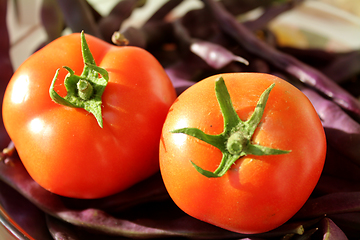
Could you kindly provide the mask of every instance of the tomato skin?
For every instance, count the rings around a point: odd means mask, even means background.
[[[60,195],[77,198],[99,198],[121,191],[159,171],[158,156],[158,144],[164,119],[170,106],[176,98],[175,91],[163,68],[153,56],[145,50],[134,47],[117,47],[86,34],[86,39],[97,65],[107,70],[109,74],[109,81],[102,98],[103,128],[99,127],[95,117],[83,109],[66,107],[53,102],[49,95],[50,85],[57,69],[67,65],[79,76],[82,72],[84,65],[81,53],[80,34],[71,34],[58,39],[32,55],[17,70],[8,84],[3,103],[4,124],[17,149],[22,162],[33,179],[46,189]],[[55,89],[61,96],[65,96],[66,92],[63,83],[67,71],[61,68]]]
[[[326,142],[323,127],[317,114],[310,102],[303,93],[285,81],[272,75],[256,73],[229,73],[209,77],[192,86],[179,96],[170,109],[163,128],[160,146],[160,169],[166,187],[173,201],[186,213],[198,219],[232,231],[249,234],[266,232],[280,226],[292,217],[307,200],[314,188],[320,176],[324,163],[326,151]],[[220,134],[223,130],[223,118],[215,94],[214,87],[215,81],[220,75],[224,78],[235,109],[240,118],[244,121],[251,115],[261,94],[274,82],[275,86],[270,94],[262,120],[253,137],[253,142],[265,146],[292,151],[288,154],[264,156],[246,156],[236,161],[226,174],[219,178],[208,178],[202,175],[193,167],[190,160],[203,169],[214,171],[220,163],[222,154],[219,149],[188,135],[169,132],[181,128],[198,128],[208,134]]]

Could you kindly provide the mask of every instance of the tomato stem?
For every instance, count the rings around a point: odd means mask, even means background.
[[[249,139],[245,136],[244,135],[241,131],[234,132],[236,133],[231,134],[227,141],[226,145],[226,149],[232,154],[239,154],[244,150],[242,149],[246,148],[249,143]]]
[[[64,97],[62,97],[54,90],[55,82],[58,76],[60,68],[57,70],[50,86],[49,93],[52,100],[57,103],[65,106],[77,108],[82,108],[94,115],[100,127],[103,128],[103,123],[101,107],[102,101],[102,96],[109,79],[108,72],[104,69],[97,66],[86,41],[84,32],[81,32],[81,49],[84,62],[84,66],[82,74],[79,76],[75,75],[74,71],[70,68],[66,66],[63,67],[69,72],[64,81],[64,84],[68,94]],[[103,77],[99,78],[99,73]]]
[[[213,172],[203,169],[192,162],[191,162],[198,172],[207,177],[222,177],[238,159],[247,155],[255,155],[259,156],[264,155],[270,155],[285,154],[291,152],[288,150],[284,150],[276,149],[256,144],[252,142],[252,138],[255,131],[261,121],[269,95],[275,84],[273,84],[262,93],[255,108],[253,113],[247,121],[242,121],[239,117],[234,108],[228,91],[223,78],[219,77],[215,82],[215,91],[216,95],[224,121],[224,128],[223,132],[217,135],[210,135],[205,133],[199,129],[195,128],[185,128],[173,130],[172,133],[182,133],[199,139],[219,149],[222,153],[222,159],[217,169]]]
[[[90,99],[93,93],[93,88],[91,84],[87,81],[82,79],[78,81],[77,85],[79,97],[84,100],[86,100]]]

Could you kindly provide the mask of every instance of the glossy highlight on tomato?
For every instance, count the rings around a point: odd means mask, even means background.
[[[80,75],[84,68],[84,61],[82,56],[80,34],[76,33],[61,37],[30,56],[17,70],[8,84],[3,103],[4,125],[15,145],[22,162],[33,179],[47,190],[60,195],[77,198],[99,198],[121,191],[159,171],[158,154],[158,144],[163,123],[169,108],[177,96],[172,84],[159,62],[149,53],[143,49],[129,46],[120,47],[109,44],[90,35],[84,35],[96,64],[108,72],[109,80],[103,93],[101,106],[103,127],[100,127],[95,117],[83,109],[60,105],[50,98],[49,90],[56,71],[60,68],[54,88],[60,96],[65,96],[64,79],[68,72],[63,66],[69,67],[76,75]]]
[[[303,205],[309,197],[318,181],[324,165],[326,150],[326,140],[321,122],[311,103],[303,93],[289,83],[273,75],[258,73],[228,73],[209,77],[192,86],[180,95],[170,109],[163,128],[160,144],[160,169],[166,187],[173,201],[186,213],[196,218],[231,231],[250,234],[266,232],[280,226],[292,217]],[[227,143],[211,144],[215,138],[209,135],[220,136],[229,123],[224,121],[223,112],[232,112],[220,108],[215,85],[220,77],[224,79],[231,101],[221,101],[226,104],[231,103],[236,114],[243,122],[247,122],[259,106],[264,108],[261,118],[247,146],[254,145],[263,146],[267,149],[284,150],[283,152],[262,155],[252,154],[240,155],[227,171],[218,171],[220,163],[225,154],[230,155]],[[265,106],[258,101],[266,90],[270,92]],[[225,137],[226,141],[230,141],[233,130]],[[204,134],[197,131],[187,129],[200,129]]]

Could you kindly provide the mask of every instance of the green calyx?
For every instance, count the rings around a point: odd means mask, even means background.
[[[241,121],[232,104],[231,99],[223,78],[219,77],[215,83],[215,91],[216,95],[224,121],[224,128],[223,132],[217,135],[210,135],[205,133],[199,129],[195,128],[184,128],[171,131],[173,133],[182,133],[199,139],[219,149],[222,153],[222,159],[217,169],[213,172],[205,170],[191,162],[198,172],[207,177],[222,177],[238,159],[247,155],[257,155],[255,156],[285,154],[291,151],[271,148],[253,143],[252,142],[252,137],[262,118],[267,101],[270,93],[275,84],[272,85],[262,93],[253,113],[247,121]]]
[[[49,93],[52,100],[57,103],[65,106],[77,108],[82,108],[94,115],[100,127],[103,128],[103,123],[101,107],[102,101],[102,96],[109,79],[108,72],[104,69],[97,66],[88,46],[86,41],[84,32],[81,32],[81,47],[84,63],[83,73],[80,76],[76,75],[72,69],[66,66],[63,67],[69,72],[64,80],[64,84],[68,94],[64,97],[62,97],[54,90],[55,82],[58,76],[60,68],[57,70],[50,86]],[[98,77],[100,73],[102,77]]]

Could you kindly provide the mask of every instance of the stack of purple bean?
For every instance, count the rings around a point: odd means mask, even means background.
[[[17,223],[35,239],[114,239],[145,238],[236,239],[359,239],[360,233],[360,101],[360,51],[336,53],[318,49],[299,49],[277,45],[276,37],[268,28],[269,21],[302,3],[301,0],[278,1],[254,0],[203,0],[204,8],[189,11],[179,19],[166,18],[183,0],[169,0],[140,28],[131,27],[121,28],[123,23],[135,9],[143,7],[146,3],[142,0],[124,0],[119,2],[107,16],[101,16],[86,0],[43,0],[41,11],[41,19],[50,41],[60,37],[66,26],[74,32],[84,31],[114,44],[122,44],[123,40],[119,36],[127,38],[128,44],[144,48],[153,54],[164,67],[179,94],[194,83],[210,75],[227,72],[263,72],[281,76],[303,91],[313,104],[323,124],[328,142],[328,149],[324,171],[312,195],[300,211],[284,225],[268,233],[247,235],[230,232],[192,218],[181,211],[171,201],[162,182],[160,173],[125,191],[109,197],[93,200],[85,200],[66,198],[49,193],[32,180],[22,165],[15,151],[3,152],[0,168],[0,203]],[[1,0],[0,42],[1,100],[8,81],[13,73],[9,53],[10,46],[6,20],[7,0]],[[263,14],[255,20],[240,23],[235,17],[259,7],[265,8]],[[2,123],[0,133],[1,148],[14,149]],[[263,38],[257,36],[261,31]]]

